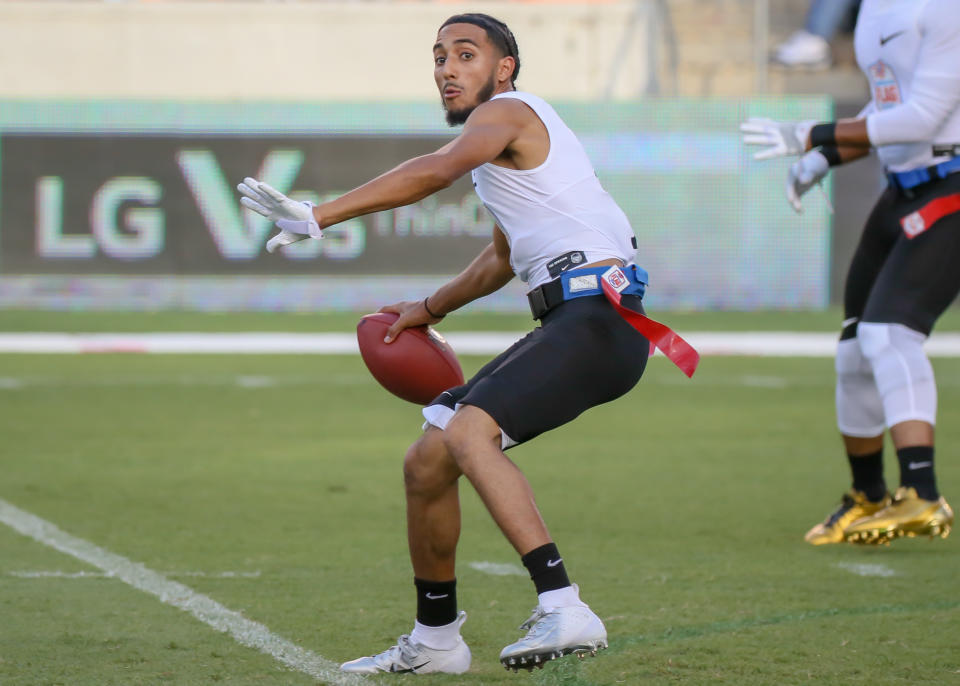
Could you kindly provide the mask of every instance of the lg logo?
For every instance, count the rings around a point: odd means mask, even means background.
[[[36,254],[42,258],[90,259],[99,253],[120,260],[142,260],[156,257],[165,250],[166,216],[160,205],[165,189],[156,179],[143,176],[120,176],[109,179],[95,192],[90,202],[89,217],[90,234],[67,232],[64,215],[64,179],[58,176],[44,176],[36,181]],[[227,179],[211,150],[178,150],[175,159],[205,226],[220,253],[229,260],[251,260],[262,254],[264,244],[274,229],[268,220],[240,206],[234,188],[236,182]],[[354,219],[326,230],[323,241],[304,241],[281,252],[286,259],[303,259],[321,256],[341,260],[359,258],[366,246],[366,229],[362,220]],[[323,197],[290,189],[303,164],[304,156],[301,150],[274,150],[268,154],[254,176],[297,199],[320,202],[339,193]]]

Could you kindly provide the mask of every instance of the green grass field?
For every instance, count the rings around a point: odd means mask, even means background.
[[[558,661],[533,674],[505,672],[496,659],[537,600],[525,576],[494,576],[470,566],[480,562],[520,565],[467,483],[462,488],[464,527],[459,553],[460,604],[470,615],[463,631],[475,658],[467,676],[382,677],[369,683],[590,685],[595,684],[960,684],[960,554],[956,534],[945,541],[905,540],[884,548],[808,547],[802,534],[833,507],[849,482],[833,420],[833,364],[831,359],[706,358],[692,381],[659,357],[634,392],[510,453],[531,480],[540,506],[581,593],[606,622],[612,645],[596,659]],[[420,410],[381,391],[355,356],[0,355],[0,498],[98,546],[138,562],[242,614],[301,647],[337,662],[384,649],[412,627],[414,596],[405,540],[401,463],[404,448],[419,434]],[[316,680],[216,631],[188,614],[39,542],[0,525],[0,683],[4,686],[142,684],[312,684]],[[334,330],[348,327],[355,317],[297,319],[287,316],[70,315],[2,313],[2,330]],[[940,387],[937,472],[946,496],[960,506],[960,422],[960,359],[934,359]],[[830,330],[834,318],[756,316],[749,328]],[[681,331],[726,327],[730,317],[666,317]],[[476,318],[463,328],[519,328],[525,318]],[[895,460],[888,450],[887,477],[896,484]],[[468,373],[485,360],[464,358]]]

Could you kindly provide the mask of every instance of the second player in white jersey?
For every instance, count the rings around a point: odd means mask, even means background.
[[[831,167],[863,157],[875,148],[890,182],[869,216],[848,272],[844,293],[844,319],[836,357],[836,414],[854,482],[838,509],[805,535],[808,543],[884,543],[901,536],[947,536],[953,523],[953,511],[939,492],[934,474],[934,426],[938,409],[933,369],[922,346],[939,317],[960,291],[960,153],[960,4],[955,0],[863,0],[855,32],[856,59],[869,84],[871,100],[857,118],[831,122],[781,122],[753,118],[741,126],[746,144],[764,146],[756,159],[801,154],[788,173],[787,196],[795,210],[802,211],[801,196],[826,175]],[[890,497],[883,476],[884,431],[889,430],[900,468],[900,488]]]
[[[869,81],[871,99],[865,119],[868,136],[885,167],[890,171],[899,172],[940,163],[950,158],[945,152],[934,153],[936,145],[951,146],[960,140],[960,4],[954,0],[864,0],[855,31],[856,61]]]

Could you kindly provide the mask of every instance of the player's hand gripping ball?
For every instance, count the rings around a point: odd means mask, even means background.
[[[444,391],[464,383],[463,373],[455,353],[442,336],[429,326],[419,326],[403,330],[392,343],[385,343],[384,338],[388,329],[399,317],[394,313],[377,313],[364,316],[357,325],[357,335],[360,352],[367,367],[376,380],[386,389],[398,397],[417,404],[424,405]]]

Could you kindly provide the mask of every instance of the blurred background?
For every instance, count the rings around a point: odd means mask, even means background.
[[[435,150],[457,133],[445,125],[432,77],[431,48],[439,25],[455,12],[483,11],[508,22],[518,39],[522,64],[518,88],[546,97],[581,137],[603,183],[630,216],[640,244],[637,261],[651,272],[650,307],[659,310],[822,310],[839,301],[843,274],[867,211],[883,181],[873,158],[833,173],[823,193],[808,193],[803,215],[795,215],[783,197],[788,161],[756,163],[740,143],[738,123],[750,115],[819,120],[855,114],[868,99],[866,85],[854,63],[850,32],[857,4],[843,0],[622,0],[497,2],[296,0],[10,0],[0,2],[0,308],[52,310],[348,311],[369,309],[400,298],[417,298],[460,270],[488,242],[492,224],[466,180],[415,205],[356,219],[328,230],[324,241],[307,241],[273,256],[262,248],[273,227],[240,206],[234,188],[246,176],[255,176],[296,197],[316,200],[348,190],[412,156]],[[470,306],[479,311],[526,312],[521,283]]]

